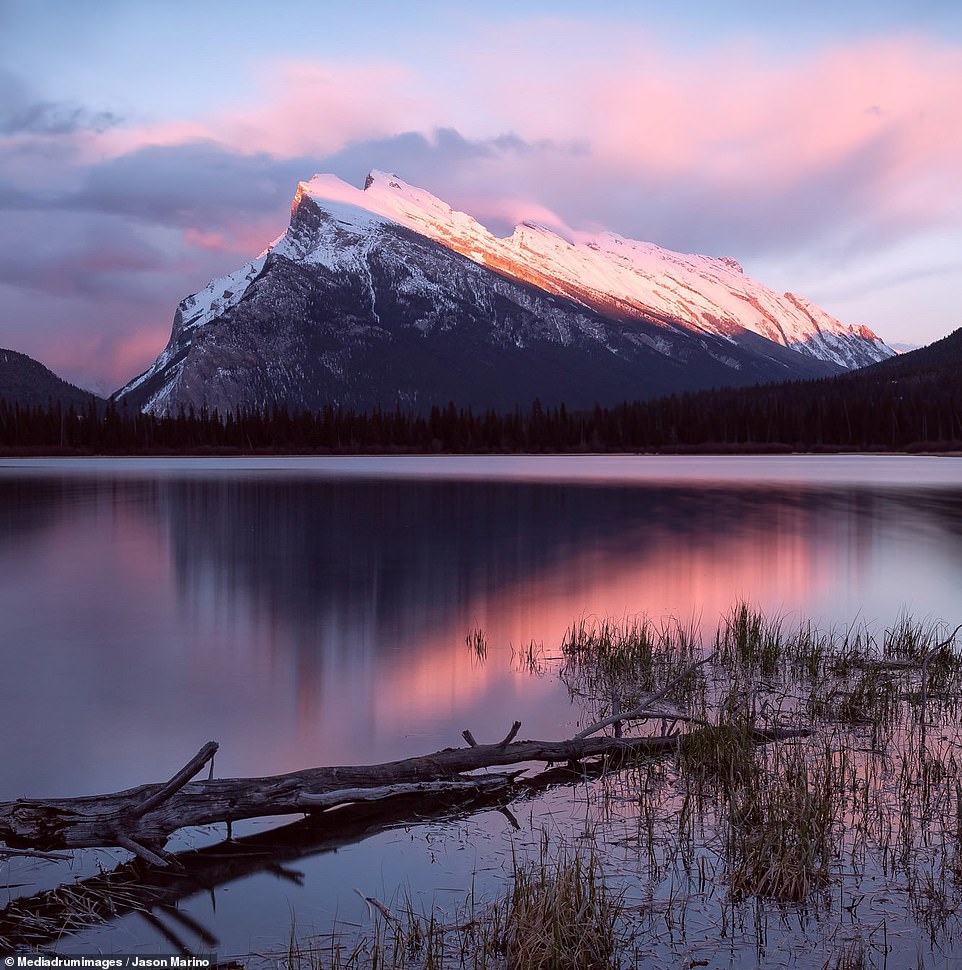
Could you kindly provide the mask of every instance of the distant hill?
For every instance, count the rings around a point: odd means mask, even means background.
[[[24,354],[0,348],[0,398],[11,404],[18,404],[24,407],[37,407],[46,408],[50,405],[59,403],[65,407],[71,406],[80,411],[92,398],[101,403],[101,398],[63,380],[38,361]]]
[[[959,450],[962,446],[962,328],[933,344],[842,375],[811,381],[800,381],[695,393],[627,406],[613,412],[620,422],[602,427],[599,437],[611,448],[676,446],[703,449],[710,444],[755,450],[777,445],[796,450],[913,450],[929,448]]]
[[[924,347],[901,354],[865,368],[857,373],[847,375],[842,379],[862,378],[870,381],[881,378],[894,379],[922,379],[962,385],[962,327],[942,339]]]

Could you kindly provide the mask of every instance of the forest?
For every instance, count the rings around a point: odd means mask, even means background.
[[[962,330],[915,353],[834,378],[679,394],[574,412],[562,404],[547,406],[537,400],[506,413],[478,412],[453,402],[421,414],[397,407],[364,413],[329,406],[316,413],[289,410],[283,403],[225,413],[192,410],[165,417],[150,416],[93,398],[80,407],[51,400],[44,407],[0,399],[0,451],[7,454],[174,454],[293,453],[309,454],[410,453],[593,453],[597,452],[738,453],[865,451],[962,451]]]

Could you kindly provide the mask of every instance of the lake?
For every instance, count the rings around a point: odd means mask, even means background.
[[[222,745],[215,761],[217,777],[273,774],[316,765],[373,763],[459,745],[465,727],[483,742],[501,739],[515,718],[523,722],[521,737],[570,737],[584,716],[556,676],[531,674],[516,658],[532,641],[550,661],[568,627],[582,617],[647,616],[692,623],[708,637],[736,601],[747,601],[768,613],[842,627],[861,620],[882,630],[908,611],[919,619],[962,621],[962,458],[892,457],[578,457],[557,458],[96,459],[0,461],[0,613],[4,622],[0,736],[5,739],[0,799],[94,794],[166,779],[211,737]],[[264,870],[185,897],[179,907],[214,940],[220,957],[285,948],[294,917],[299,933],[323,932],[335,917],[364,924],[367,907],[355,892],[391,899],[406,885],[419,899],[461,893],[479,871],[498,879],[514,830],[497,811],[471,818],[392,831],[298,859],[299,878]],[[63,939],[59,951],[169,951],[171,935],[136,913]],[[125,853],[90,851],[70,865],[6,862],[10,896],[21,896],[113,866]],[[528,803],[529,817],[578,818],[563,789]],[[480,627],[489,647],[483,661],[466,646],[466,636]],[[224,836],[221,830],[184,835],[183,845],[202,845]],[[178,923],[177,937],[194,947],[197,937]]]

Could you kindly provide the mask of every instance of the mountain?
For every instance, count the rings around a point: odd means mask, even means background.
[[[12,350],[0,349],[0,398],[11,404],[19,404],[24,407],[48,407],[51,403],[60,404],[65,408],[72,406],[80,412],[92,399],[99,400],[96,396],[61,379],[37,360]]]
[[[904,354],[919,349],[923,345],[917,344],[900,342],[898,343],[892,343],[888,345],[898,354]]]
[[[315,411],[329,404],[366,410],[375,406],[421,410],[453,400],[466,407],[506,409],[535,400],[578,408],[707,387],[830,375],[886,358],[893,353],[870,329],[846,327],[800,296],[776,293],[745,276],[735,260],[675,253],[609,233],[560,235],[542,226],[522,224],[507,238],[497,238],[474,219],[393,176],[374,171],[360,190],[330,175],[298,184],[288,230],[258,258],[181,302],[176,311],[168,345],[151,368],[117,392],[117,398],[156,414],[175,413],[181,408],[229,410],[278,404]]]
[[[922,380],[935,384],[940,382],[957,386],[962,390],[962,327],[943,338],[928,345],[905,352],[865,369],[858,375],[871,381]]]

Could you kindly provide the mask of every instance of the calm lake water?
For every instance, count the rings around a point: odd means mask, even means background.
[[[270,774],[321,764],[372,763],[460,744],[464,727],[481,740],[499,740],[515,718],[523,721],[522,737],[560,738],[571,735],[580,715],[555,677],[534,677],[512,662],[512,650],[536,641],[551,656],[568,626],[582,616],[646,615],[700,621],[710,632],[736,600],[829,626],[859,619],[882,628],[907,610],[918,617],[962,622],[962,459],[913,457],[363,459],[0,461],[0,615],[3,619],[0,736],[4,739],[0,799],[108,792],[168,777],[207,739],[219,740],[218,777]],[[404,882],[425,894],[463,891],[473,870],[499,867],[480,845],[502,846],[512,836],[502,815],[490,812],[467,823],[391,833],[298,863],[302,885],[274,872],[227,883],[182,903],[209,930],[221,956],[284,947],[292,922],[320,931],[334,917],[364,921],[365,906],[353,889],[390,898]],[[61,952],[95,949],[167,951],[171,943],[152,923],[135,916],[62,940]],[[8,865],[11,895],[23,895],[111,864],[124,853],[90,853],[72,867]],[[466,648],[465,636],[479,626],[490,649],[483,664]],[[573,812],[557,795],[537,803],[546,814]]]

